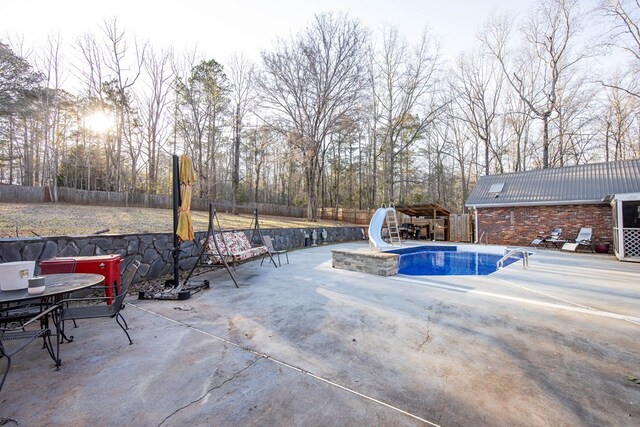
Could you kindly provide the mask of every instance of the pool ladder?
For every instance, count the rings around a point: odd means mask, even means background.
[[[510,249],[506,248],[505,251],[505,255],[497,262],[496,267],[498,270],[504,267],[504,261],[514,255],[518,254],[518,253],[522,254],[523,258],[522,257],[523,263],[523,268],[527,269],[529,265],[528,260],[529,254],[527,249],[520,248]]]
[[[393,208],[392,212],[387,211],[386,217],[385,219],[387,224],[389,235],[390,244],[394,246],[396,245],[401,246],[401,240],[399,230],[397,214],[393,203],[389,203],[389,208]]]

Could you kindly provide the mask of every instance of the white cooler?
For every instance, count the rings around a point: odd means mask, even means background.
[[[16,262],[0,263],[0,290],[7,291],[28,288],[28,279],[34,276],[35,261],[20,261]]]

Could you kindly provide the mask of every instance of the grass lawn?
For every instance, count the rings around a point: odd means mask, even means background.
[[[172,231],[172,211],[164,209],[108,207],[45,203],[31,204],[0,203],[0,238],[17,237],[80,235],[88,235],[104,229],[109,229],[109,234],[146,233],[166,233]],[[296,218],[260,216],[260,228],[330,227],[352,225],[347,223],[323,220],[315,223]],[[250,227],[253,216],[246,214],[237,215],[218,213],[220,223],[223,229],[245,229]],[[191,216],[195,231],[206,231],[208,224],[208,212],[194,211]]]

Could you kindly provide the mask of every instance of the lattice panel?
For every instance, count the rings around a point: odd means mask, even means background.
[[[623,240],[624,248],[624,253],[625,257],[634,258],[640,258],[640,229],[635,229],[625,228],[623,230],[624,242]]]

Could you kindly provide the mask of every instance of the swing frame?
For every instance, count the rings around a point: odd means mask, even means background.
[[[235,258],[229,251],[229,247],[223,235],[228,232],[223,231],[218,218],[216,210],[213,203],[209,204],[209,217],[207,233],[199,250],[197,259],[184,282],[185,284],[192,275],[196,267],[208,266],[214,263],[203,263],[204,257],[218,257],[221,261],[237,288],[239,288],[238,281],[234,273],[236,263]],[[253,245],[257,235],[260,243],[264,244],[259,224],[258,209],[254,209],[252,223],[252,233],[249,242]],[[205,250],[209,241],[212,241],[216,250],[216,254],[208,253]],[[216,234],[220,234],[225,244],[225,254],[221,249],[216,238]],[[271,254],[267,251],[273,265],[277,268],[276,263]],[[231,267],[227,261],[228,256],[233,259],[233,267]],[[218,230],[216,232],[216,223]]]

